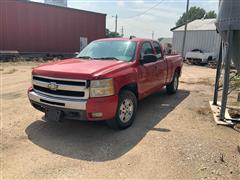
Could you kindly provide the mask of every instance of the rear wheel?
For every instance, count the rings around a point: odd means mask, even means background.
[[[167,93],[170,94],[175,94],[177,92],[179,83],[179,73],[177,72],[175,72],[174,75],[172,82],[166,86]]]
[[[108,120],[107,123],[109,127],[116,129],[123,129],[127,128],[132,125],[133,122],[136,114],[137,108],[137,99],[134,93],[130,91],[126,90],[124,90],[120,93],[119,98],[119,99],[117,111],[114,119],[112,120]]]

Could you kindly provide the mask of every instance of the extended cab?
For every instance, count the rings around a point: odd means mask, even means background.
[[[92,121],[98,121],[105,120],[109,126],[120,129],[127,128],[132,124],[136,114],[138,102],[145,97],[160,90],[165,86],[169,94],[176,93],[181,73],[182,63],[182,57],[179,55],[171,55],[167,56],[163,54],[163,49],[157,41],[137,38],[111,38],[109,39],[102,39],[91,42],[86,48],[84,48],[76,58],[41,65],[33,69],[32,74],[32,86],[28,91],[28,97],[33,107],[45,113],[45,118],[51,120],[72,119]]]

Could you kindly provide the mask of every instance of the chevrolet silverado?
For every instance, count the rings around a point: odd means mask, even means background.
[[[93,121],[98,121],[105,120],[110,127],[119,129],[123,129],[131,126],[135,118],[139,101],[145,97],[160,90],[166,86],[167,94],[173,94],[177,92],[182,66],[182,57],[176,54],[166,56],[160,44],[156,41],[147,39],[133,38],[111,38],[97,40],[92,42],[86,47],[74,58],[50,63],[38,66],[32,70],[32,85],[28,90],[28,97],[33,107],[45,113],[45,119],[50,120],[59,121],[63,119],[69,119]]]

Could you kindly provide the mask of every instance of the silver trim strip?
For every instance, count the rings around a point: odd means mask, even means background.
[[[77,82],[85,82],[86,84],[86,80],[71,79],[61,78],[57,78],[45,76],[35,75],[32,76],[34,77],[38,77],[47,79],[58,80],[68,81],[72,82],[70,81]]]
[[[37,93],[33,91],[30,91],[28,94],[29,99],[33,101],[38,103],[43,104],[54,107],[66,108],[70,109],[79,110],[86,110],[86,105],[87,101],[85,100],[73,100],[57,99],[53,98]],[[66,106],[62,106],[50,104],[40,101],[42,100],[40,99],[52,102],[60,103],[64,103],[65,105]]]
[[[46,92],[41,91],[34,89],[34,91],[40,94],[42,94],[50,97],[57,98],[69,99],[76,100],[83,100],[87,98],[82,97],[67,96],[58,95],[46,93]]]
[[[57,88],[58,90],[73,91],[81,92],[86,90],[87,88],[83,86],[66,85],[60,84],[59,84],[57,83],[58,88]],[[42,87],[49,88],[48,85],[49,87],[49,83],[41,81],[35,80],[32,81],[33,85],[41,86]]]

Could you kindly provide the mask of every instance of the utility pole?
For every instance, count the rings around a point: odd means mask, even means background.
[[[184,33],[182,47],[182,57],[184,57],[185,46],[186,38],[187,29],[188,19],[189,4],[189,0],[187,0],[186,11],[186,18],[184,30]]]
[[[121,35],[123,38],[124,34],[124,30],[122,25],[121,31]]]
[[[114,17],[115,17],[115,33],[117,33],[117,29],[118,17],[116,13],[116,16],[111,16]]]
[[[152,39],[154,39],[154,31],[152,31]]]

